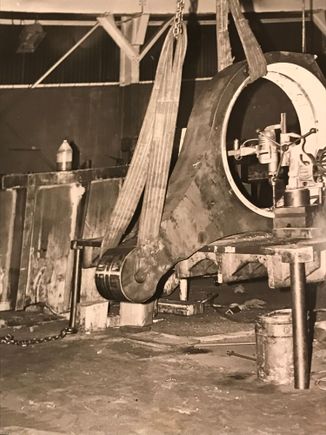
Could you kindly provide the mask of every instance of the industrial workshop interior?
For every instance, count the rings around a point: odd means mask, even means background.
[[[75,434],[80,435],[228,435],[326,435],[326,0],[21,0],[0,0],[0,263],[1,435]]]

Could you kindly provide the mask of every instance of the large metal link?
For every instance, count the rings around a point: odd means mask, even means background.
[[[176,14],[175,15],[173,27],[173,35],[176,40],[183,31],[182,22],[183,24],[183,17],[185,2],[184,0],[177,0]]]
[[[27,347],[36,344],[41,344],[46,342],[55,341],[62,339],[68,334],[75,333],[76,331],[68,327],[69,328],[64,328],[58,333],[60,334],[46,336],[41,338],[19,339],[15,339],[13,335],[9,334],[0,337],[0,344],[15,345],[23,347]]]

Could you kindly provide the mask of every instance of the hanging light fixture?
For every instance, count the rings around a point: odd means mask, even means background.
[[[19,36],[19,45],[15,53],[33,53],[44,38],[46,34],[41,24],[37,23],[24,26]]]

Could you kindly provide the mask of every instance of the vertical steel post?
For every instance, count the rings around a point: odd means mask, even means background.
[[[77,306],[79,290],[80,276],[81,252],[82,254],[83,247],[78,246],[78,245],[73,247],[75,252],[74,261],[73,284],[72,289],[71,300],[71,304],[69,324],[69,333],[73,333],[77,332],[76,324],[77,316]]]
[[[293,348],[294,370],[294,387],[297,389],[309,389],[309,365],[308,342],[307,319],[306,299],[305,290],[306,281],[305,268],[305,264],[295,259],[290,265],[291,292],[292,294],[292,314],[293,336]]]

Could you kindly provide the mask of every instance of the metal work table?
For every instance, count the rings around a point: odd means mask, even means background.
[[[306,263],[310,262],[314,260],[314,255],[326,249],[326,237],[320,234],[320,238],[310,239],[308,238],[314,230],[318,235],[318,229],[303,229],[293,230],[293,234],[302,236],[305,238],[287,239],[275,237],[272,233],[248,234],[243,237],[236,236],[217,241],[209,245],[202,248],[200,252],[212,252],[216,254],[227,254],[233,256],[240,254],[256,255],[264,257],[277,255],[282,257],[282,262],[289,264],[290,272],[290,282],[292,297],[293,352],[294,354],[294,386],[299,389],[305,389],[309,387],[309,353],[307,319],[306,292]]]

